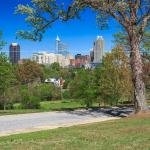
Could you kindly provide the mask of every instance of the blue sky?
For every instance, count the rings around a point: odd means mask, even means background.
[[[0,0],[0,29],[3,33],[3,38],[7,43],[6,47],[5,45],[3,52],[4,51],[8,53],[10,43],[14,42],[18,42],[20,44],[21,48],[21,57],[23,58],[27,58],[31,57],[33,52],[42,51],[54,52],[55,48],[55,40],[57,35],[59,35],[60,39],[66,44],[67,44],[69,52],[74,55],[78,53],[87,54],[89,54],[89,50],[93,47],[93,43],[96,38],[97,35],[100,35],[104,37],[105,43],[105,51],[110,51],[113,46],[112,40],[113,40],[112,34],[116,33],[117,31],[118,24],[117,24],[113,21],[110,22],[109,29],[105,30],[100,30],[97,25],[96,22],[96,14],[90,10],[87,10],[81,14],[81,19],[79,20],[75,19],[75,20],[68,21],[67,23],[62,23],[58,22],[54,24],[52,28],[50,28],[44,35],[44,39],[40,42],[34,42],[27,40],[17,40],[16,37],[16,32],[21,29],[26,29],[26,25],[24,21],[24,18],[20,15],[15,15],[14,13],[15,7],[16,7],[18,3],[22,3],[24,1],[22,0]]]

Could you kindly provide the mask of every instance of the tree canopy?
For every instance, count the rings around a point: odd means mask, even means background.
[[[32,61],[28,60],[24,61],[26,62],[22,62],[24,63],[22,64],[18,66],[17,66],[16,70],[16,74],[17,78],[20,83],[25,84],[31,83],[35,81],[40,81],[42,80],[44,75],[43,74],[43,68],[38,64]]]

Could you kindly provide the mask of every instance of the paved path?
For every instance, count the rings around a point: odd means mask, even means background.
[[[16,115],[0,116],[0,136],[4,136],[13,134],[30,132],[35,131],[45,130],[48,129],[52,129],[60,127],[65,127],[74,125],[83,124],[89,123],[102,121],[114,119],[117,119],[117,117],[113,117],[113,116],[104,112],[98,111],[76,110],[78,111],[72,111],[66,112],[68,111],[60,112],[54,112],[38,113],[26,114]]]

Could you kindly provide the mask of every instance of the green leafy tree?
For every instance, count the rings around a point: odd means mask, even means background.
[[[59,63],[55,62],[52,64],[50,65],[52,66],[50,66],[52,70],[60,71],[61,68]]]
[[[113,35],[114,37],[114,38],[113,42],[117,45],[122,45],[125,49],[126,52],[130,53],[130,46],[129,44],[130,40],[127,33],[123,28],[122,30],[121,30],[117,33]],[[143,35],[143,38],[141,42],[140,51],[142,55],[149,53],[150,55],[150,32],[149,27],[150,29],[150,24],[148,24],[148,26],[145,31]]]
[[[21,103],[23,108],[26,109],[36,109],[40,108],[40,98],[38,96],[34,96],[32,92],[29,88],[23,88],[20,90],[21,98]]]
[[[144,55],[143,61],[144,63],[144,68],[143,66],[144,70],[144,79],[146,87],[147,97],[147,99],[150,99],[150,55]]]
[[[58,99],[60,100],[61,96],[60,92],[60,88],[55,86],[52,84],[45,84],[41,83],[43,84],[39,84],[35,86],[33,86],[32,91],[33,95],[39,97],[41,101],[59,100]]]
[[[60,78],[61,77],[60,73],[62,69],[59,64],[60,63],[54,63],[50,65],[44,65],[42,66],[44,71],[44,77],[45,79],[50,78]]]
[[[74,80],[76,70],[73,68],[63,68],[62,70],[61,68],[60,75],[65,81],[63,87],[65,89],[67,89],[69,84],[72,80]]]
[[[76,75],[73,81],[70,82],[69,87],[70,94],[72,97],[73,98],[79,99],[80,98],[84,100],[84,102],[88,108],[89,107],[92,106],[93,101],[94,101],[96,96],[95,94],[94,83],[94,79],[92,75],[92,72],[90,72],[86,70],[83,69],[78,72],[76,72]]]
[[[143,68],[144,72],[143,76],[146,89],[147,94],[148,96],[150,92],[149,91],[150,87],[149,89],[150,82],[149,84],[150,79],[149,76],[150,72],[149,67],[150,69],[150,32],[149,27],[150,29],[150,24],[149,24],[144,33],[143,39],[141,43],[140,51],[142,55],[143,64]],[[124,30],[119,32],[115,34],[114,35],[114,40],[115,44],[117,44],[122,45],[125,49],[126,54],[129,54],[130,50],[129,43],[129,41],[127,33]]]
[[[16,82],[15,77],[13,70],[13,68],[11,64],[9,63],[7,58],[5,54],[4,53],[0,53],[0,108],[4,108],[4,110],[7,104],[6,98],[7,94],[6,96],[6,91],[7,91],[9,87],[14,86],[15,82]]]
[[[24,62],[23,63],[23,64],[17,66],[16,69],[16,74],[18,81],[22,84],[26,84],[31,83],[36,81],[40,81],[42,80],[44,75],[43,73],[43,69],[40,65],[35,62],[28,60]]]
[[[73,80],[75,75],[76,69],[72,68],[64,68],[60,67],[59,63],[54,63],[50,65],[44,65],[42,66],[44,71],[44,79],[53,78],[63,78],[63,80],[65,80],[63,88],[66,89],[67,89],[68,85],[71,81],[72,80]]]
[[[124,52],[123,48],[119,47],[114,48],[111,53],[108,53],[104,59],[104,60],[103,64],[99,70],[99,75],[97,78],[98,81],[99,79],[98,86],[98,92],[97,90],[98,99],[105,104],[115,105],[119,102],[127,101],[131,100],[132,96],[133,89],[131,77],[131,72],[128,64],[128,60]]]
[[[66,5],[62,5],[55,0],[31,0],[31,5],[18,5],[16,12],[21,14],[25,14],[27,16],[25,20],[33,29],[29,31],[20,31],[19,34],[23,38],[35,40],[39,40],[42,38],[42,34],[57,20],[61,20],[65,21],[79,16],[81,10],[83,10],[86,8],[90,8],[98,13],[98,19],[101,24],[101,28],[105,27],[107,23],[109,23],[107,19],[113,18],[124,28],[128,35],[129,43],[131,54],[131,60],[130,65],[131,63],[133,81],[134,87],[134,95],[135,107],[137,112],[142,111],[148,110],[147,103],[145,97],[145,86],[143,80],[143,69],[142,64],[143,66],[142,59],[140,53],[140,44],[143,38],[143,35],[150,19],[150,5],[149,0],[120,0],[122,1],[114,0],[74,0],[70,2],[69,6],[67,6],[68,3],[62,3]]]

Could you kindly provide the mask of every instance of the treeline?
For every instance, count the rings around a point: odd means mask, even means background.
[[[85,103],[86,103],[87,107],[91,106],[93,102],[96,102],[100,104],[98,105],[117,105],[118,103],[131,102],[132,102],[133,98],[133,88],[131,76],[131,70],[129,64],[128,59],[124,52],[124,50],[120,47],[116,47],[116,48],[112,50],[112,52],[107,54],[104,58],[103,62],[100,67],[96,68],[93,70],[80,70],[77,74],[74,79],[69,85],[69,89],[71,97],[78,98],[78,97],[83,98]]]
[[[107,53],[103,60],[103,63],[98,67],[94,69],[76,68],[61,68],[59,64],[55,63],[51,65],[43,66],[29,60],[24,61],[23,64],[17,65],[13,65],[9,63],[7,58],[4,54],[0,53],[0,109],[13,109],[14,103],[21,103],[21,108],[38,108],[41,101],[59,100],[64,98],[65,99],[76,99],[74,100],[82,99],[84,104],[88,107],[91,107],[93,103],[98,103],[103,106],[106,105],[114,105],[128,103],[133,103],[134,95],[134,86],[132,85],[131,70],[129,63],[129,58],[125,55],[123,47],[118,46],[113,49],[111,53]],[[147,56],[143,56],[144,81],[145,81],[147,93],[147,98],[149,97],[150,89],[150,56],[146,55]],[[63,87],[63,89],[52,84],[43,82],[48,78],[63,78],[65,81]]]
[[[41,101],[54,100],[60,100],[61,98],[60,88],[55,86],[52,84],[45,84],[44,81],[46,78],[47,74],[46,70],[50,70],[43,66],[38,64],[34,62],[29,60],[24,60],[23,64],[17,65],[13,65],[9,63],[8,59],[5,54],[1,53],[0,56],[0,109],[13,109],[13,105],[16,103],[21,103],[22,108],[39,108],[39,104]],[[54,64],[50,67],[53,68],[56,64]],[[52,72],[54,72],[54,68]]]

